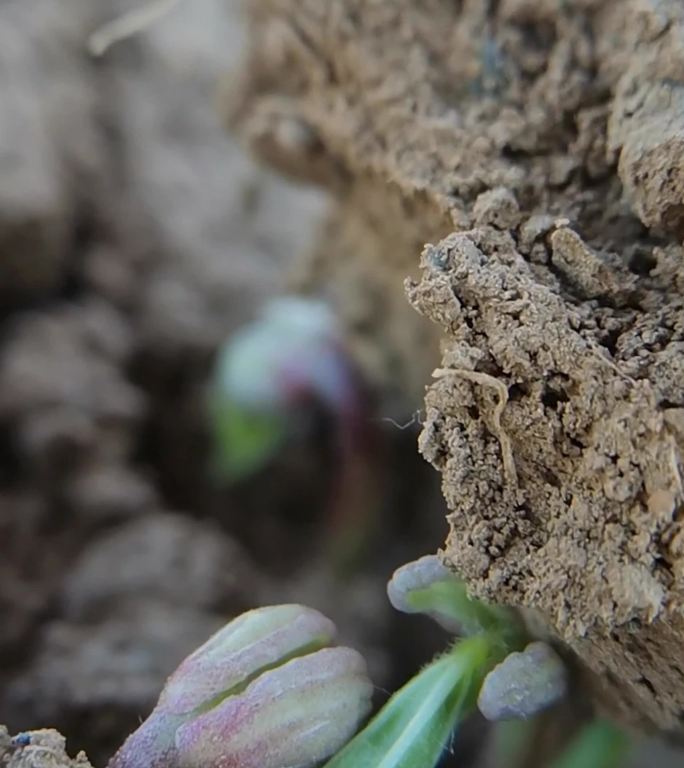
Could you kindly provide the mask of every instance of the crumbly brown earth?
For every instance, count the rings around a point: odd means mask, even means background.
[[[677,731],[684,711],[684,545],[682,469],[684,434],[684,10],[678,0],[398,0],[392,3],[355,0],[259,0],[252,3],[252,47],[243,82],[234,95],[234,119],[255,150],[280,170],[325,184],[335,193],[339,204],[321,244],[315,274],[355,283],[354,325],[387,328],[396,379],[425,382],[427,369],[438,367],[428,393],[420,450],[441,471],[451,530],[443,555],[481,597],[529,608],[544,617],[586,668],[597,702],[623,722]],[[409,302],[434,324],[432,334],[401,300],[400,280],[405,277]],[[434,341],[442,338],[442,363],[434,357]]]
[[[66,752],[66,740],[60,733],[51,729],[45,729],[17,734],[12,738],[4,726],[0,726],[0,764],[5,768],[93,768],[85,755],[82,751],[72,760]]]

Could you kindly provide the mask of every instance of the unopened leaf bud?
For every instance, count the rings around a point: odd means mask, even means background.
[[[523,651],[511,653],[485,677],[478,699],[478,707],[486,719],[494,721],[519,718],[524,719],[532,716],[554,704],[566,694],[568,682],[566,668],[562,660],[550,645],[540,641],[529,644]]]
[[[335,635],[335,625],[318,611],[299,605],[279,605],[252,610],[235,619],[184,660],[168,680],[150,717],[130,736],[109,763],[109,768],[286,768],[310,766],[331,755],[351,737],[370,708],[372,689],[362,656],[349,648],[329,648]]]
[[[213,709],[181,726],[176,733],[176,744],[181,768],[301,768],[312,766],[335,753],[353,736],[361,720],[369,713],[372,688],[366,673],[366,665],[360,654],[350,648],[327,648],[292,660],[261,675],[240,694],[228,698]]]

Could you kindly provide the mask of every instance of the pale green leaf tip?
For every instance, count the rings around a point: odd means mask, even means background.
[[[450,612],[436,594],[434,601],[429,594],[437,584],[460,586],[460,581],[444,565],[437,555],[426,555],[395,570],[387,586],[387,592],[390,602],[395,609],[405,613],[424,613],[428,615],[453,634],[463,634],[463,621],[455,605]],[[417,595],[424,599],[416,600]]]

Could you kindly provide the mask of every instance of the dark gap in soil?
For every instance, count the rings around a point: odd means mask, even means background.
[[[520,400],[529,395],[529,389],[526,384],[522,383],[515,383],[508,388],[508,398],[509,402],[514,402]]]
[[[567,393],[563,390],[558,390],[546,387],[542,394],[541,399],[544,406],[552,410],[556,410],[557,404],[562,403],[569,402],[570,399]]]

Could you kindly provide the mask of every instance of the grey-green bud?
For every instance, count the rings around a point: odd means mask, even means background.
[[[523,651],[510,654],[486,676],[478,696],[478,707],[485,718],[493,721],[520,718],[528,718],[549,707],[561,699],[567,692],[567,671],[563,661],[549,644],[539,641],[528,644]]]

